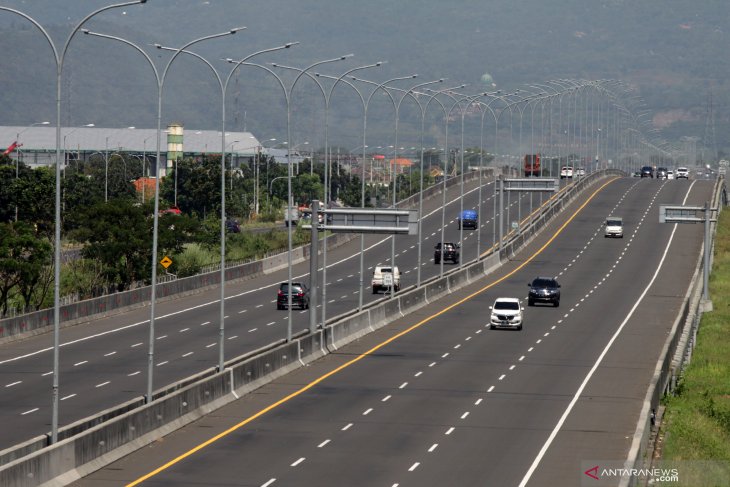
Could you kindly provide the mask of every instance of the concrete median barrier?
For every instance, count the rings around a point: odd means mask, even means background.
[[[152,403],[143,405],[141,397],[65,428],[64,439],[51,446],[39,450],[41,437],[27,442],[14,451],[10,449],[0,453],[8,462],[0,467],[0,485],[9,487],[34,486],[49,482],[58,485],[65,485],[185,425],[246,393],[327,353],[325,344],[340,347],[375,329],[383,326],[445,295],[451,290],[462,287],[500,266],[500,255],[493,253],[480,261],[474,262],[443,277],[430,279],[420,288],[409,289],[393,299],[385,298],[369,305],[362,311],[344,316],[336,322],[330,321],[325,329],[299,336],[290,342],[271,346],[257,352],[229,361],[230,366],[220,373],[210,369],[156,391]],[[260,262],[240,270],[232,271],[231,277],[238,276],[238,272],[265,272],[266,263]],[[124,297],[104,297],[96,304],[103,307],[124,303]],[[187,289],[185,283],[175,282],[169,292]],[[549,207],[543,214],[555,213],[560,206],[556,204]],[[145,294],[139,294],[128,299],[141,300]],[[207,282],[215,283],[216,277],[211,273]]]
[[[419,288],[416,288],[404,294],[398,298],[400,301],[400,309],[402,313],[407,314],[412,311],[423,307],[426,303],[426,289],[423,287]]]

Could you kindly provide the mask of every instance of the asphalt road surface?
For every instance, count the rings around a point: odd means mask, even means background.
[[[700,205],[710,198],[713,181],[662,181],[625,178],[608,181],[578,199],[526,248],[493,275],[467,287],[270,384],[74,484],[80,486],[120,485],[132,482],[152,486],[402,486],[581,486],[582,460],[625,460],[658,356],[688,288],[701,246],[702,226],[658,224],[658,207],[663,203]],[[537,276],[556,276],[562,285],[561,307],[526,307],[523,331],[489,330],[489,307],[497,296],[526,298],[528,281]],[[609,214],[624,217],[624,239],[605,239],[601,224]]]
[[[145,307],[61,330],[59,424],[63,426],[146,393],[150,310]],[[0,420],[4,426],[0,441],[2,449],[50,431],[52,403],[52,334],[48,333],[21,341],[0,345]],[[220,310],[220,288],[215,289],[157,304],[154,364],[154,385],[156,389],[217,365],[219,356],[218,337]],[[275,273],[226,285],[225,356],[228,360],[287,337],[288,311],[276,311],[275,299],[279,283],[287,280],[287,269]],[[331,317],[356,308],[359,300],[359,267],[360,237],[327,253],[326,317]],[[463,230],[462,261],[473,259],[494,242],[494,183],[483,185],[480,232]],[[421,262],[422,280],[439,274],[441,267],[433,264],[433,246],[440,240],[442,197],[440,193],[424,202],[424,239]],[[383,294],[372,295],[369,285],[374,265],[390,263],[391,237],[371,235],[365,238],[365,303],[384,298]],[[416,283],[417,240],[415,236],[396,236],[396,262],[402,274],[402,288]],[[446,241],[460,241],[456,220],[461,206],[459,186],[448,191],[445,218]],[[513,197],[505,203],[511,219],[528,214],[530,207],[540,204],[540,197],[527,195],[519,199]],[[295,333],[309,328],[309,310],[293,311],[292,329]],[[465,186],[464,209],[477,209],[478,194],[476,181]],[[293,266],[294,277],[309,282],[309,262]],[[481,237],[480,249],[476,249],[478,233]],[[448,271],[454,264],[446,263],[443,270]],[[322,305],[317,310],[321,319]]]

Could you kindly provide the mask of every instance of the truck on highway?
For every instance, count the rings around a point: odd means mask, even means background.
[[[540,175],[540,154],[529,154],[524,156],[524,173],[525,177],[536,176]]]

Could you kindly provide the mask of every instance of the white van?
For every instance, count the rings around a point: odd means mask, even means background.
[[[396,265],[394,273],[391,266],[376,266],[373,272],[373,276],[371,281],[372,289],[372,293],[375,294],[382,290],[389,290],[392,286],[395,292],[400,291],[401,278],[400,271]]]

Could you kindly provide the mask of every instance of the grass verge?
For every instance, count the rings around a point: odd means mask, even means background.
[[[697,343],[689,365],[680,379],[675,395],[665,398],[666,407],[663,430],[664,441],[661,455],[662,463],[667,464],[688,461],[693,462],[721,461],[730,466],[730,211],[725,211],[720,214],[715,242],[714,262],[710,278],[710,294],[714,311],[703,314],[697,335]],[[695,485],[686,483],[689,479],[682,479],[680,485]]]

